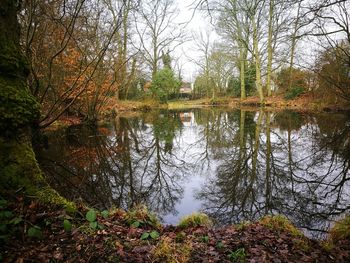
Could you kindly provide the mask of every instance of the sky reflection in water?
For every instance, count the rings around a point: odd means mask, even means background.
[[[201,210],[210,215],[219,225],[237,223],[243,220],[256,220],[267,214],[283,214],[310,236],[320,239],[332,220],[336,219],[349,210],[350,190],[349,184],[350,132],[350,121],[347,116],[340,114],[304,114],[288,111],[283,112],[247,111],[228,111],[216,108],[184,111],[161,111],[146,113],[130,118],[119,117],[105,125],[99,127],[75,126],[49,133],[49,148],[38,150],[38,158],[48,177],[49,181],[62,195],[74,200],[81,199],[100,209],[115,207],[129,208],[137,204],[144,204],[159,215],[166,224],[176,224],[182,216]]]

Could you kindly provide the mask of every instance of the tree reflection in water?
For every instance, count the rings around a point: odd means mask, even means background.
[[[66,197],[73,199],[81,198],[90,204],[101,209],[115,206],[127,209],[137,204],[145,204],[153,211],[161,215],[175,212],[175,204],[182,198],[183,192],[181,185],[184,178],[184,171],[188,169],[187,164],[176,156],[176,146],[175,137],[181,130],[182,125],[178,113],[165,112],[161,114],[155,113],[144,118],[129,119],[123,118],[118,118],[107,126],[101,127],[73,126],[64,131],[60,131],[50,134],[50,149],[39,151],[39,158],[51,184]]]
[[[200,202],[203,210],[212,216],[220,224],[238,223],[243,220],[256,220],[266,214],[283,214],[290,218],[297,226],[308,229],[310,234],[320,237],[331,221],[349,210],[350,121],[347,116],[340,114],[302,114],[294,112],[243,111],[227,111],[216,108],[185,111],[165,111],[148,113],[132,118],[118,117],[107,125],[99,127],[75,126],[49,134],[50,146],[47,150],[38,150],[38,156],[51,184],[62,194],[71,199],[81,198],[89,204],[100,208],[119,207],[127,209],[137,204],[142,203],[161,216],[178,213],[184,203],[196,210],[194,202]],[[192,191],[189,195],[183,191]]]
[[[323,116],[303,115],[293,112],[272,113],[259,111],[254,115],[255,125],[245,126],[246,120],[253,117],[242,110],[239,115],[240,120],[232,123],[232,127],[240,124],[236,134],[240,138],[232,137],[231,144],[226,150],[226,155],[222,157],[222,162],[217,168],[217,173],[209,178],[197,195],[199,199],[203,200],[203,210],[209,214],[221,224],[237,223],[243,220],[256,220],[266,214],[284,214],[300,227],[307,229],[314,237],[321,237],[323,232],[329,227],[329,220],[334,219],[338,215],[349,210],[350,191],[349,186],[349,138],[350,133],[348,128],[349,120],[342,115],[338,116],[331,115]],[[325,128],[319,121],[324,121]],[[223,127],[220,132],[227,132]],[[256,135],[251,136],[254,130]]]

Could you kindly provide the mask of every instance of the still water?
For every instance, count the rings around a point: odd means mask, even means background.
[[[308,235],[315,238],[322,238],[333,220],[340,218],[350,210],[350,117],[342,114],[303,114],[289,111],[281,112],[227,110],[216,108],[208,108],[183,111],[161,111],[145,113],[132,117],[118,117],[108,123],[98,127],[74,126],[48,133],[49,147],[38,151],[38,159],[46,173],[50,184],[64,196],[73,200],[82,200],[99,209],[118,207],[128,209],[137,204],[144,204],[159,216],[165,224],[176,224],[181,217],[196,211],[202,211],[210,215],[218,225],[236,223],[246,220],[254,221],[267,214],[283,214]]]

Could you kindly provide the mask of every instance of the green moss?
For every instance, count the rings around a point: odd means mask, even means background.
[[[8,136],[14,135],[21,128],[30,125],[36,121],[39,117],[39,105],[36,101],[34,97],[31,95],[26,87],[24,80],[18,78],[4,77],[0,77],[0,134]]]
[[[178,225],[179,227],[184,228],[202,226],[210,226],[212,225],[212,221],[210,219],[206,214],[202,213],[193,213],[193,214],[183,217],[180,221]]]
[[[2,190],[11,189],[23,189],[27,195],[31,195],[38,198],[40,202],[51,204],[64,206],[67,210],[72,211],[76,208],[74,205],[63,198],[54,190],[47,185],[35,158],[35,156],[30,144],[17,141],[18,140],[5,140],[4,138],[0,138],[0,167],[2,167],[0,173],[0,181]]]
[[[328,240],[324,241],[321,241],[321,245],[323,249],[324,249],[328,252],[330,252],[336,248],[336,247],[333,242],[332,242]]]
[[[41,189],[40,189],[36,192],[36,196],[38,197],[41,202],[57,205],[62,206],[66,209],[67,212],[72,213],[76,212],[76,205],[72,202],[69,201],[58,194],[55,190],[48,186],[45,187]]]
[[[1,34],[0,45],[0,71],[8,75],[12,75],[16,73],[18,73],[22,75],[26,75],[29,71],[29,67],[25,57],[24,56],[21,52],[17,45],[13,40],[6,36],[8,34]]]
[[[18,36],[16,32],[20,30],[16,21],[16,6],[12,6],[13,2],[7,8],[8,25],[1,25],[0,28],[0,135],[5,135],[7,136],[16,134],[19,128],[31,125],[33,123],[39,118],[39,105],[31,94],[26,84],[26,80],[29,70],[28,64],[25,57],[20,50]]]

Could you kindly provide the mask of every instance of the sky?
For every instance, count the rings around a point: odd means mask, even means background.
[[[195,41],[192,36],[205,31],[213,32],[211,35],[214,41],[217,37],[214,31],[214,27],[210,24],[210,20],[206,17],[204,13],[197,10],[194,12],[193,4],[194,0],[176,0],[179,10],[179,15],[177,18],[176,22],[181,23],[186,23],[185,29],[190,39],[177,48],[174,52],[174,56],[179,58],[179,64],[182,65],[182,76],[184,81],[194,82],[195,78],[198,73],[199,67],[193,62],[190,60],[199,60],[201,56],[200,52],[196,49],[196,45]]]

